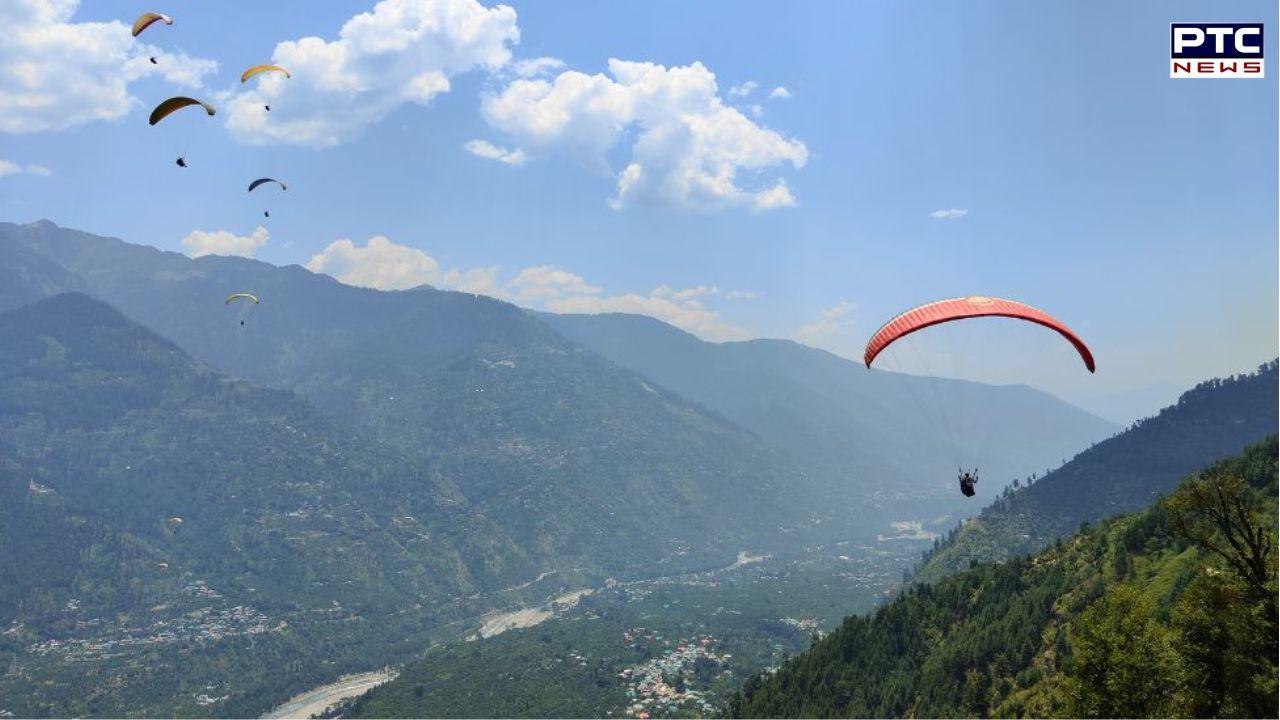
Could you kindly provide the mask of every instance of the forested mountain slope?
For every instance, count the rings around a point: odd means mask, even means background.
[[[0,539],[0,657],[9,671],[0,687],[6,710],[26,715],[94,713],[88,694],[55,681],[64,665],[42,665],[65,655],[80,674],[102,671],[116,657],[143,658],[158,652],[187,652],[187,673],[164,672],[165,664],[142,662],[105,692],[93,694],[99,714],[118,714],[133,701],[164,715],[195,697],[169,689],[164,706],[148,705],[169,684],[193,681],[215,656],[235,664],[234,638],[262,634],[260,663],[273,654],[268,648],[322,641],[360,629],[363,642],[382,638],[379,652],[390,657],[403,620],[413,619],[419,633],[480,609],[455,601],[526,580],[537,566],[503,529],[475,510],[456,486],[421,463],[372,444],[289,392],[261,388],[189,359],[178,347],[91,297],[71,292],[0,314]],[[292,663],[259,686],[238,675],[236,699],[283,681],[323,675],[320,664]],[[333,654],[350,663],[346,648]],[[237,673],[257,673],[237,663]]]
[[[282,268],[242,258],[188,257],[43,224],[0,226],[0,242],[41,253],[76,275],[93,293],[203,361],[253,381],[297,393],[323,411],[361,429],[372,446],[418,462],[459,491],[472,508],[495,522],[543,571],[586,567],[598,575],[662,573],[669,568],[730,561],[743,546],[794,541],[778,533],[827,512],[843,497],[821,492],[803,471],[761,445],[753,434],[574,344],[514,306],[488,298],[424,288],[398,293],[351,287],[295,266]],[[254,291],[263,302],[243,310],[222,302],[231,292]],[[846,529],[865,517],[854,499],[845,497],[839,513]]]
[[[1276,536],[1276,439],[1274,435],[1235,458],[1213,464],[1152,509],[1102,522],[1034,555],[957,573],[932,584],[915,585],[870,616],[847,618],[841,627],[772,674],[752,679],[729,709],[732,717],[974,717],[997,716],[1084,717],[1273,717],[1277,713]]]
[[[571,332],[572,318],[561,322],[489,298],[422,288],[398,293],[349,287],[296,266],[280,267],[242,258],[206,257],[195,259],[39,222],[27,225],[0,224],[0,245],[11,243],[51,259],[83,281],[90,292],[173,341],[194,357],[256,382],[301,393],[322,409],[374,428],[381,440],[458,470],[457,485],[496,514],[522,515],[527,502],[540,503],[552,535],[528,533],[527,542],[565,550],[571,545],[561,532],[596,538],[596,527],[578,528],[556,511],[569,495],[599,499],[592,509],[640,532],[655,519],[699,500],[677,484],[697,478],[697,486],[732,505],[752,502],[751,481],[787,489],[762,499],[784,513],[774,527],[809,523],[812,509],[846,527],[862,525],[871,506],[876,516],[914,511],[929,518],[957,509],[952,455],[932,432],[903,394],[903,383],[935,385],[961,408],[984,408],[983,422],[959,423],[966,447],[991,449],[992,472],[1010,477],[1046,467],[1114,429],[1106,422],[1031,389],[901,377],[866,370],[822,352],[779,341],[719,346],[701,342],[657,321],[629,317],[616,331],[606,315],[604,335]],[[222,299],[234,291],[255,291],[263,300],[240,326]],[[643,496],[666,492],[682,500],[657,508]],[[607,338],[628,335],[636,322],[645,323],[628,345],[614,347]],[[693,538],[684,535],[675,545],[660,539],[661,558]],[[757,479],[731,486],[721,478],[745,473]],[[695,511],[669,526],[703,523]],[[523,479],[496,485],[494,479],[514,471]],[[620,507],[616,500],[632,490],[641,495]],[[748,524],[719,525],[718,533]],[[644,360],[666,358],[662,367]]]
[[[1252,373],[1204,382],[1183,394],[1178,402],[1116,436],[1092,446],[1061,467],[1026,485],[1014,489],[957,529],[932,552],[918,575],[921,580],[933,580],[976,561],[997,561],[1035,551],[1072,532],[1083,522],[1092,522],[1111,515],[1143,508],[1176,486],[1185,475],[1215,459],[1240,451],[1243,447],[1275,432],[1280,411],[1277,361],[1271,361]]]

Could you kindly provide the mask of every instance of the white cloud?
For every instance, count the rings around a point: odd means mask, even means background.
[[[723,320],[717,311],[705,305],[704,299],[721,294],[717,287],[704,285],[687,288],[675,288],[662,284],[646,294],[632,293],[609,295],[604,289],[569,271],[550,265],[528,266],[504,281],[498,266],[443,270],[436,260],[422,250],[395,243],[383,236],[373,236],[362,248],[348,239],[337,240],[311,258],[306,267],[313,272],[326,273],[346,284],[385,290],[400,290],[427,284],[440,288],[484,294],[536,309],[560,313],[592,313],[615,312],[643,314],[654,317],[710,340],[742,339],[749,336],[746,331]]]
[[[504,290],[518,301],[534,304],[544,304],[549,302],[584,296],[598,296],[603,292],[603,288],[590,285],[581,277],[570,272],[548,265],[526,268],[518,273],[516,277],[505,285]]]
[[[708,308],[700,298],[720,294],[716,287],[702,286],[680,290],[662,284],[647,294],[631,293],[607,296],[601,287],[591,285],[582,277],[553,266],[526,268],[504,287],[511,301],[556,313],[629,313],[651,316],[712,341],[736,340],[748,337],[747,331],[724,321],[715,310]]]
[[[724,297],[729,300],[750,300],[755,299],[759,296],[756,292],[737,290],[733,290],[726,292]]]
[[[968,214],[968,209],[950,208],[948,209],[939,209],[930,213],[931,217],[942,220],[950,220],[962,218]]]
[[[349,239],[339,239],[311,258],[304,266],[313,272],[329,274],[345,284],[385,290],[402,290],[425,284],[437,284],[440,278],[439,264],[430,256],[418,249],[394,243],[384,236],[375,236],[370,238],[364,247],[357,246]]]
[[[515,10],[502,4],[490,9],[473,0],[382,0],[370,11],[351,17],[333,41],[310,37],[278,43],[272,61],[291,70],[293,78],[271,73],[233,97],[228,106],[227,127],[236,138],[251,144],[285,143],[326,148],[354,138],[404,104],[424,105],[451,88],[450,78],[477,69],[496,71],[511,61],[510,47],[519,41]]]
[[[509,150],[480,139],[475,139],[464,144],[464,149],[476,156],[497,161],[511,165],[522,165],[527,158],[523,150]]]
[[[769,97],[771,99],[788,99],[792,97],[791,92],[784,86],[777,86],[770,92]]]
[[[268,229],[259,225],[249,236],[238,236],[230,231],[209,231],[195,230],[183,239],[182,243],[188,255],[194,258],[210,255],[252,257],[258,249],[267,244],[269,237]]]
[[[736,97],[741,98],[748,96],[758,88],[758,84],[754,81],[747,81],[729,88],[728,96],[732,98]]]
[[[619,209],[637,204],[662,206],[685,210],[714,210],[729,207],[768,209],[795,204],[776,178],[767,190],[742,188],[741,174],[756,179],[761,172],[788,164],[800,169],[809,160],[805,144],[757,124],[719,98],[715,75],[700,63],[668,68],[659,64],[611,59],[608,74],[589,75],[569,69],[551,80],[523,79],[512,81],[501,92],[484,97],[482,112],[490,124],[511,136],[520,147],[546,154],[560,153],[602,173],[616,176],[616,193],[609,203]],[[629,143],[630,158],[616,175],[607,161],[608,152],[619,142]]]
[[[79,5],[79,0],[5,0],[0,3],[0,23],[5,39],[0,44],[0,132],[21,133],[61,130],[97,120],[112,120],[122,117],[141,102],[130,93],[130,84],[145,77],[159,76],[168,81],[190,87],[200,87],[204,76],[218,69],[216,62],[179,53],[167,53],[133,38],[129,27],[118,21],[104,22],[70,22]],[[157,64],[148,62],[154,55]]]
[[[527,78],[539,77],[552,71],[559,70],[565,67],[564,61],[553,57],[540,57],[536,58],[519,60],[512,63],[512,70],[516,76]]]
[[[756,193],[754,197],[754,208],[761,210],[766,210],[785,207],[791,207],[797,204],[795,199],[783,180],[779,179],[773,187]]]
[[[803,343],[820,347],[828,346],[834,337],[843,330],[849,316],[855,309],[855,305],[847,301],[842,301],[836,305],[823,310],[818,320],[802,326],[795,331],[794,338]]]
[[[52,171],[42,165],[31,164],[24,166],[6,159],[0,158],[0,177],[25,173],[31,175],[41,177],[47,177],[52,175]]]

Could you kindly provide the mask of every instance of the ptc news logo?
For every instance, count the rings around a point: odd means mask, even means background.
[[[1265,68],[1263,23],[1171,23],[1170,78],[1263,78]]]

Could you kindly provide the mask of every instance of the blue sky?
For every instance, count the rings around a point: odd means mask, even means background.
[[[1093,345],[1100,371],[1090,377],[1053,334],[1000,321],[959,324],[913,341],[937,359],[931,369],[992,382],[1026,382],[1087,405],[1090,399],[1160,383],[1179,385],[1250,367],[1277,354],[1277,71],[1271,59],[1266,80],[1170,80],[1166,69],[1170,21],[1261,21],[1276,33],[1275,3],[1068,2],[686,3],[510,2],[507,9],[471,0],[396,0],[375,13],[373,2],[249,3],[172,1],[155,6],[175,19],[128,42],[136,3],[0,0],[7,49],[0,54],[0,209],[2,220],[41,219],[173,250],[250,253],[267,262],[307,264],[352,283],[394,287],[426,281],[554,310],[626,310],[651,313],[709,339],[788,336],[853,358],[883,320],[913,304],[966,293],[1021,298],[1059,315]],[[205,97],[221,108],[213,120],[190,110],[151,129],[145,117],[155,102],[174,93]],[[444,5],[465,22],[387,49],[408,16],[438,17]],[[240,70],[276,58],[295,76],[239,85]],[[344,24],[362,12],[374,15],[345,39],[346,66],[329,66]],[[290,190],[244,193],[248,180],[265,175],[287,180]],[[463,148],[477,139],[510,162],[483,158]],[[48,26],[67,31],[74,50],[40,34]],[[50,107],[38,112],[18,101],[39,95]],[[276,46],[314,35],[313,46]],[[182,151],[191,168],[173,166]]]

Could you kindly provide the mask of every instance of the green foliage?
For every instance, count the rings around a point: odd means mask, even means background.
[[[1230,455],[1276,431],[1276,416],[1280,413],[1278,361],[1271,361],[1253,373],[1204,382],[1182,395],[1177,404],[1082,452],[1061,467],[1037,479],[1033,478],[983,510],[978,517],[959,527],[927,554],[916,576],[919,581],[933,581],[953,571],[967,568],[972,561],[991,562],[1037,551],[1081,528],[1081,524],[1147,507],[1161,495],[1174,489],[1182,478],[1215,459]]]
[[[1074,623],[1075,630],[1071,635],[1071,668],[1063,683],[1067,701],[1066,710],[1071,716],[1095,718],[1118,717],[1168,717],[1181,714],[1183,703],[1174,690],[1180,687],[1180,659],[1174,647],[1175,631],[1156,620],[1154,603],[1136,588],[1121,584],[1085,610]]]
[[[871,616],[846,618],[841,628],[773,674],[750,681],[730,705],[730,715],[758,717],[841,716],[1061,716],[1065,717],[1226,716],[1274,716],[1277,709],[1274,615],[1249,589],[1247,576],[1204,546],[1174,533],[1173,513],[1195,486],[1190,484],[1147,511],[1103,521],[1031,558],[1015,558],[1001,565],[982,564],[929,585],[915,585]],[[1251,527],[1264,529],[1275,546],[1277,441],[1274,435],[1238,457],[1210,465],[1200,477],[1234,477],[1255,518]],[[1275,588],[1275,556],[1270,555],[1268,583]]]

